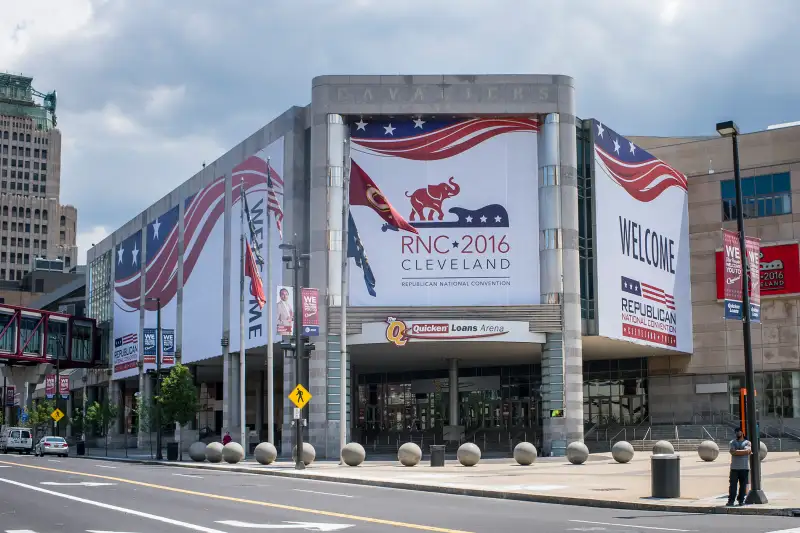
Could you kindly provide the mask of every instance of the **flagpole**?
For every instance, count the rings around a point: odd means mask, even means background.
[[[341,307],[340,316],[340,432],[340,462],[341,460],[341,453],[347,443],[347,408],[348,392],[346,387],[348,374],[347,355],[347,316],[348,272],[348,244],[349,208],[350,160],[348,147],[345,139],[344,154],[344,164],[342,228],[342,266],[340,303]]]
[[[267,280],[266,300],[267,310],[267,358],[266,362],[267,370],[267,378],[268,442],[274,444],[274,346],[273,299],[275,294],[272,290],[272,264],[271,257],[272,251],[271,232],[271,218],[269,206],[269,196],[271,189],[270,157],[267,161],[268,184],[266,217],[267,216],[266,260]],[[258,401],[263,401],[263,398]]]
[[[246,253],[245,242],[245,226],[244,222],[245,212],[245,199],[244,180],[242,177],[240,191],[240,228],[241,232],[240,241],[241,252],[240,263],[240,355],[239,367],[240,375],[240,384],[239,412],[240,420],[240,442],[244,450],[245,455],[247,455],[248,449],[246,438],[246,421],[245,417],[246,409],[246,349],[245,345],[246,341],[245,336],[245,257]]]

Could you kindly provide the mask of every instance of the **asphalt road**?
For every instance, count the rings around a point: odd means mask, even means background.
[[[375,532],[420,531],[447,533],[475,533],[596,531],[609,533],[686,532],[764,533],[796,529],[800,533],[800,518],[681,514],[612,510],[445,495],[260,475],[77,459],[39,458],[0,454],[0,533],[92,533],[153,533],[191,531],[210,533],[231,533],[262,530]]]

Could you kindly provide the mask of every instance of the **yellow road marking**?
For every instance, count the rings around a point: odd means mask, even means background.
[[[2,464],[59,473],[83,476],[97,479],[101,479],[189,495],[272,508],[350,520],[403,528],[440,533],[471,533],[466,531],[381,519],[300,507],[233,497],[200,492],[116,477],[31,465],[5,461],[0,461]]]

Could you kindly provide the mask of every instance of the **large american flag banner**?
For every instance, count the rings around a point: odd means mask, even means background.
[[[367,122],[361,119],[351,125],[351,139],[354,151],[362,151],[413,160],[426,161],[445,159],[461,153],[489,139],[502,134],[521,131],[534,132],[539,131],[539,122],[533,118],[461,118],[445,120],[422,119],[400,120],[387,118],[374,122]]]
[[[225,176],[218,178],[185,201],[184,220],[184,233],[183,284],[188,281],[210,234],[225,211]],[[167,305],[177,294],[178,238],[178,223],[176,219],[167,233],[163,225],[158,228],[159,240],[148,241],[147,260],[145,270],[145,294],[147,298],[160,298],[162,307]],[[127,307],[131,309],[140,309],[140,300],[141,258],[137,256],[141,247],[141,231],[118,246],[115,282],[115,290]],[[241,202],[241,187],[248,193],[267,192],[267,162],[259,156],[252,156],[232,170],[232,205]],[[283,188],[284,181],[274,169],[270,169],[270,175],[277,195]],[[283,214],[279,204],[276,208],[271,202],[266,207],[282,221]],[[144,300],[144,309],[155,312],[157,306],[155,301]],[[164,224],[160,218],[148,225],[148,239],[152,238],[154,224]]]
[[[672,187],[677,187],[688,192],[688,184],[686,176],[659,160],[643,149],[612,131],[608,130],[598,121],[595,133],[595,153],[605,168],[596,169],[597,172],[606,172],[610,178],[628,192],[632,197],[641,202],[650,202],[656,198],[662,193]]]

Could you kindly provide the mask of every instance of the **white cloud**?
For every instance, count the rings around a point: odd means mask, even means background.
[[[3,2],[2,11],[0,18],[0,64],[5,69],[14,69],[35,42],[38,47],[45,43],[53,44],[64,38],[74,35],[91,20],[93,11],[91,0],[26,0]]]
[[[145,108],[147,114],[154,117],[162,117],[173,113],[185,97],[186,93],[186,88],[184,84],[179,86],[159,86],[149,91]]]
[[[78,259],[78,264],[86,264],[87,250],[101,241],[112,232],[105,226],[94,226],[87,230],[79,231],[77,235]]]
[[[800,51],[794,32],[800,21],[796,0],[761,2],[638,0],[497,3],[489,9],[479,0],[461,0],[456,10],[449,0],[324,0],[263,3],[239,0],[222,3],[211,0],[28,0],[5,3],[0,21],[0,65],[29,74],[39,90],[59,89],[59,126],[63,133],[62,201],[78,207],[81,235],[121,226],[182,182],[290,106],[309,103],[311,78],[319,74],[540,73],[566,74],[575,77],[580,117],[599,117],[618,130],[664,135],[711,133],[716,120],[733,115],[745,130],[794,119],[800,114],[800,70],[788,68]],[[711,29],[725,29],[732,38],[724,39]]]

